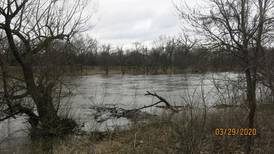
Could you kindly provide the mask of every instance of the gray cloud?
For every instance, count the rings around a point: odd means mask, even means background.
[[[110,43],[116,45],[126,45],[136,41],[145,42],[151,41],[156,39],[162,35],[172,36],[180,32],[179,25],[178,17],[176,15],[174,7],[171,0],[99,0],[99,6],[98,11],[96,15],[98,19],[96,26],[91,30],[91,35],[95,37],[100,41],[104,43]]]

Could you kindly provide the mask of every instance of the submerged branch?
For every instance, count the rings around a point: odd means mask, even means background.
[[[166,105],[162,108],[165,109],[167,109],[172,111],[176,113],[180,111],[180,110],[175,107],[177,106],[172,106],[167,100],[155,93],[152,93],[148,91],[147,92],[145,95],[146,96],[152,96],[157,98],[160,100],[155,103],[138,108],[134,109],[126,109],[116,106],[118,105],[106,106],[108,105],[102,106],[93,106],[89,108],[92,109],[96,111],[97,112],[93,114],[94,118],[97,122],[101,123],[113,118],[124,118],[138,120],[142,119],[146,119],[149,117],[154,116],[156,116],[143,111],[141,110],[148,108],[155,107],[159,107],[158,104],[163,103]]]

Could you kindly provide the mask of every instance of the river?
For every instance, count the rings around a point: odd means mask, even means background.
[[[205,101],[208,106],[214,105],[221,98],[216,93],[216,89],[214,85],[219,84],[218,80],[228,80],[238,78],[239,76],[233,73],[209,73],[205,74],[188,74],[166,75],[112,75],[108,76],[98,75],[75,77],[69,77],[65,83],[70,87],[73,95],[69,98],[63,99],[63,114],[70,113],[68,114],[80,123],[83,123],[83,129],[87,131],[92,130],[104,130],[119,126],[125,126],[129,123],[128,119],[123,118],[117,119],[111,119],[103,123],[95,123],[93,116],[94,111],[89,107],[96,105],[116,105],[122,108],[129,109],[140,107],[150,104],[158,100],[150,96],[145,96],[146,91],[154,92],[168,100],[172,105],[184,105],[187,103],[191,102],[195,105],[199,106],[203,95]],[[26,144],[28,140],[26,136],[28,128],[29,127],[24,117],[17,117],[17,119],[10,119],[0,123],[0,151],[6,147],[21,145]],[[146,109],[147,112],[153,113],[158,112],[158,109],[154,108]]]

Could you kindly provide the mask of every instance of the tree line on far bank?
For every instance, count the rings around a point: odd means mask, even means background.
[[[88,68],[91,69],[96,67],[108,74],[111,69],[115,69],[122,74],[128,73],[149,74],[185,73],[186,72],[198,73],[210,71],[237,71],[239,68],[239,60],[233,56],[217,49],[212,50],[202,46],[197,45],[195,41],[191,42],[187,36],[174,38],[160,37],[153,45],[149,47],[137,42],[133,43],[131,48],[126,49],[122,47],[117,47],[106,44],[101,45],[97,40],[88,37],[78,36],[68,43],[59,41],[55,42],[53,46],[50,47],[52,51],[38,54],[35,59],[35,65],[41,65],[41,61],[43,61],[68,68],[67,70],[74,71],[82,71]],[[9,62],[10,66],[16,66],[18,65],[13,56],[6,55],[7,59]]]

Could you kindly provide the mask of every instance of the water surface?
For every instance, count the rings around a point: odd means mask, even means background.
[[[226,73],[220,73],[216,74],[209,73],[205,74],[189,74],[167,75],[114,75],[108,76],[98,75],[75,77],[71,77],[67,79],[66,84],[72,89],[73,96],[62,101],[69,107],[69,114],[79,122],[84,124],[83,130],[104,130],[119,126],[125,126],[129,122],[126,118],[112,119],[100,124],[95,122],[93,116],[94,111],[90,109],[91,106],[98,105],[116,105],[122,108],[129,109],[136,108],[156,102],[158,100],[150,96],[145,96],[146,91],[154,92],[168,100],[172,105],[184,105],[188,103],[199,106],[203,97],[208,106],[211,106],[219,100],[219,96],[216,95],[216,90],[214,83],[219,83],[219,80],[230,79],[234,79],[238,77],[238,74]],[[27,141],[26,137],[28,125],[24,117],[19,117],[16,119],[11,119],[4,122],[0,123],[0,148],[3,148],[7,146],[25,143]],[[154,113],[159,111],[155,108],[146,109],[147,112]]]

